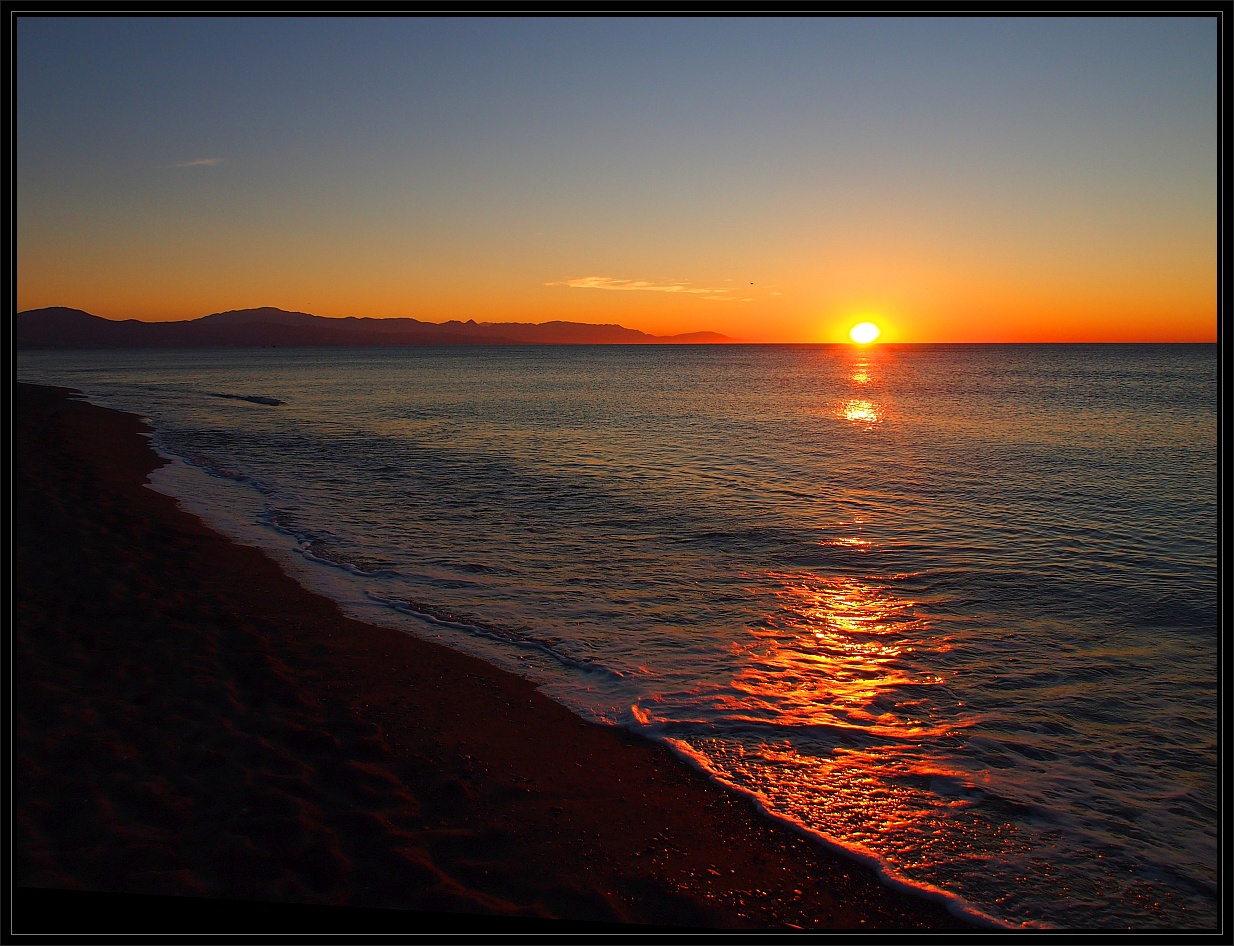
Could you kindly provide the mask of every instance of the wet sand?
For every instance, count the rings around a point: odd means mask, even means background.
[[[968,928],[938,903],[885,888],[871,871],[799,837],[646,739],[587,723],[537,692],[530,683],[440,645],[345,618],[331,601],[301,588],[258,549],[233,544],[142,483],[162,461],[148,447],[139,418],[73,400],[65,389],[16,384],[13,394],[13,634],[11,655],[14,933],[160,932],[577,931],[650,927],[934,930]]]

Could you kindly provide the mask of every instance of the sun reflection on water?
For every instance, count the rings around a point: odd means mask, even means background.
[[[869,389],[877,386],[878,381],[873,360],[867,356],[859,356],[853,363],[849,381],[862,388],[860,397],[850,397],[841,400],[836,409],[836,415],[849,422],[864,425],[867,429],[883,422],[885,412],[883,405],[872,397],[872,393]]]
[[[965,848],[995,852],[1007,841],[989,827],[954,825],[955,811],[970,807],[982,790],[981,779],[944,763],[935,748],[960,736],[972,723],[948,695],[944,679],[926,669],[923,658],[951,650],[953,640],[937,631],[922,605],[900,592],[908,576],[831,575],[805,572],[767,572],[758,576],[775,597],[775,610],[749,629],[750,641],[738,654],[739,665],[720,707],[728,716],[758,725],[743,744],[702,738],[694,746],[722,776],[738,784],[762,786],[759,793],[771,808],[818,827],[829,837],[850,848],[885,856],[894,850],[897,862],[910,869],[951,857]],[[870,545],[855,537],[828,544]],[[791,728],[791,740],[773,734]]]
[[[819,725],[861,729],[875,734],[901,736],[931,733],[932,724],[912,712],[918,702],[912,694],[915,688],[939,682],[937,678],[915,669],[907,658],[929,635],[928,623],[916,614],[915,602],[898,597],[887,586],[851,576],[767,573],[780,606],[762,625],[749,629],[755,640],[744,654],[743,666],[733,680],[729,712],[750,711],[757,717],[788,725]]]
[[[861,385],[869,384],[875,380],[873,362],[867,353],[862,353],[854,361],[850,380],[855,383]]]
[[[822,542],[821,544],[827,546],[839,546],[852,548],[863,551],[871,547],[873,543],[869,540],[855,537],[843,537]]]
[[[843,404],[839,413],[847,421],[864,424],[871,426],[881,423],[883,419],[883,409],[875,402],[864,399],[848,399]]]

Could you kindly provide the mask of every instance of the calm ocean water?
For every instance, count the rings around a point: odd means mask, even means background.
[[[547,693],[585,716],[663,739],[727,784],[756,795],[768,810],[880,866],[888,876],[943,893],[964,908],[1010,923],[1081,928],[1215,929],[1219,920],[1217,351],[1215,346],[613,347],[457,349],[18,353],[18,379],[78,387],[96,402],[150,417],[159,450],[184,461],[155,474],[158,485],[235,537],[264,546],[304,583],[330,593],[355,615],[444,641],[537,680]]]

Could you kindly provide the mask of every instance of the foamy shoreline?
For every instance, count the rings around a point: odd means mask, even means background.
[[[889,890],[847,859],[829,857],[692,772],[661,746],[588,724],[543,697],[523,681],[452,651],[348,619],[286,577],[265,555],[221,539],[139,482],[155,463],[130,416],[66,400],[63,393],[21,385],[18,389],[17,537],[20,559],[15,658],[23,672],[15,691],[18,777],[17,885],[215,897],[684,926],[926,929],[960,924],[932,903]],[[55,840],[65,823],[41,805],[88,786],[97,799],[77,804],[77,834]],[[57,484],[90,498],[66,505]],[[80,564],[76,571],[53,564],[64,553]],[[98,643],[84,649],[73,641],[85,631]]]
[[[176,500],[183,510],[197,516],[234,541],[260,548],[289,576],[310,591],[329,597],[350,617],[437,642],[537,684],[547,683],[546,675],[509,656],[509,647],[485,645],[482,630],[416,613],[404,607],[373,600],[348,581],[354,566],[318,559],[304,549],[302,539],[267,522],[260,495],[247,484],[202,470],[158,445],[157,430],[151,444],[168,463],[150,475],[150,487]],[[909,879],[878,855],[848,846],[772,808],[763,796],[727,779],[708,764],[706,758],[681,741],[661,734],[656,726],[643,724],[629,713],[618,720],[604,718],[560,699],[556,701],[587,721],[621,728],[665,745],[683,762],[726,790],[750,801],[765,818],[787,827],[817,845],[876,872],[887,886],[940,903],[959,919],[990,929],[1017,928],[941,888]],[[248,493],[248,502],[227,503],[225,497],[235,498]],[[1049,924],[1033,923],[1024,927],[1049,928]],[[541,691],[553,698],[552,686]],[[211,499],[203,499],[203,490],[210,490]]]

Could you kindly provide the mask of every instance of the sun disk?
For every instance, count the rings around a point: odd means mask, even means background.
[[[879,328],[871,322],[864,322],[854,326],[850,331],[850,337],[855,343],[862,344],[867,344],[872,342],[879,336],[880,332]]]

